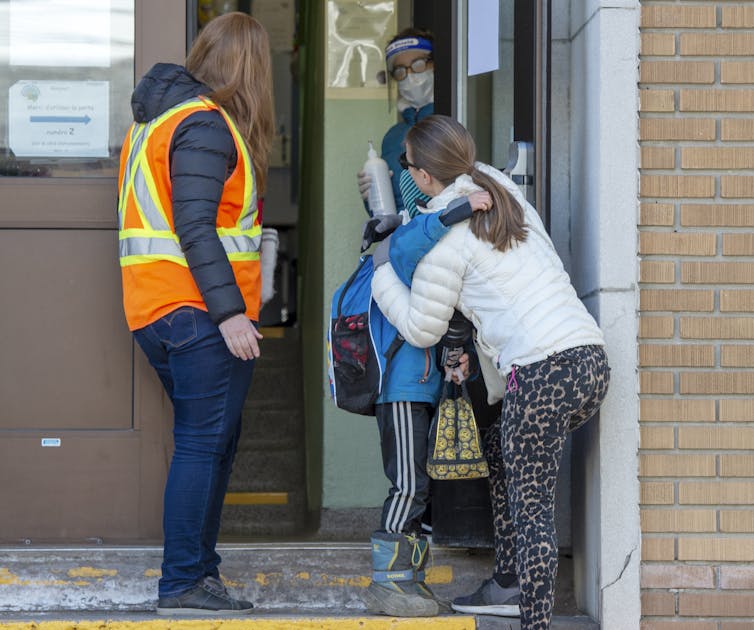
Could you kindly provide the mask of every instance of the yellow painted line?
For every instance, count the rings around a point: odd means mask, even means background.
[[[67,573],[69,577],[88,578],[92,578],[113,577],[117,575],[118,571],[114,569],[104,569],[84,566],[72,569],[69,569]]]
[[[261,618],[251,615],[244,618],[226,619],[205,618],[201,619],[155,619],[139,621],[120,621],[116,620],[80,621],[0,622],[0,627],[4,630],[247,630],[252,627],[256,630],[419,630],[425,629],[438,630],[475,630],[476,624],[474,616],[453,615],[428,618],[354,617],[283,617],[272,619],[267,616]]]
[[[263,326],[259,328],[259,332],[266,338],[277,338],[277,339],[285,337],[285,327],[267,327]]]
[[[40,587],[90,587],[102,582],[106,578],[113,578],[119,575],[118,569],[83,567],[72,568],[67,571],[67,579],[59,578],[52,580],[29,579],[13,573],[6,568],[0,566],[0,590],[9,587],[21,586],[33,588]],[[332,588],[330,587],[346,587],[367,588],[371,580],[371,575],[353,575],[347,576],[301,571],[292,576],[285,575],[281,572],[256,573],[249,581],[264,587],[271,586],[277,587],[286,583],[295,586]],[[453,583],[453,568],[449,565],[435,565],[426,569],[426,583],[433,585]],[[231,579],[228,575],[221,575],[223,581],[232,588],[244,589],[249,585],[244,581]],[[160,577],[161,571],[156,568],[148,568],[143,571],[144,577]]]
[[[230,492],[225,495],[224,503],[227,505],[283,505],[288,504],[288,492]]]
[[[426,577],[425,581],[430,584],[450,584],[453,579],[453,571],[451,566],[447,565],[435,565],[426,569]]]

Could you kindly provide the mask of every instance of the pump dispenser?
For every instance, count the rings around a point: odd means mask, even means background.
[[[385,160],[379,157],[373,146],[372,141],[368,141],[368,158],[364,165],[363,170],[371,179],[371,184],[369,190],[367,203],[372,216],[382,216],[396,213],[396,208],[392,185],[388,166]]]

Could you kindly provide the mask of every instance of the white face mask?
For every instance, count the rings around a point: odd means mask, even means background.
[[[408,105],[417,109],[423,107],[429,103],[433,102],[434,92],[434,72],[429,69],[421,73],[414,73],[410,72],[403,81],[398,82],[398,89],[400,98]]]

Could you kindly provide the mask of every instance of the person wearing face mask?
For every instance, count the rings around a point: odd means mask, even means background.
[[[465,350],[459,360],[460,373],[465,377],[476,376],[478,365],[470,336],[471,326],[460,314],[455,326],[453,343],[441,341],[434,349],[415,347],[402,342],[396,349],[394,330],[376,306],[370,310],[370,328],[377,332],[373,337],[378,350],[386,359],[387,366],[375,407],[384,473],[390,485],[382,510],[379,526],[371,535],[373,572],[371,582],[363,594],[368,613],[404,617],[426,617],[453,612],[449,603],[436,597],[424,581],[424,569],[428,559],[429,541],[423,533],[430,494],[430,481],[426,469],[429,429],[442,389],[443,377],[452,378],[454,362],[443,351],[444,345],[463,346]],[[409,221],[416,213],[417,202],[422,205],[430,199],[423,195],[409,174],[403,157],[405,133],[418,121],[433,113],[434,73],[432,59],[432,36],[425,31],[411,28],[400,32],[386,47],[387,70],[391,81],[398,82],[398,109],[404,119],[389,129],[382,142],[382,155],[392,172],[392,185],[398,213],[372,217],[364,224],[362,251],[384,238],[401,223]],[[424,242],[412,241],[412,251],[405,251],[406,257],[418,259],[433,247],[439,235],[426,234]],[[442,215],[442,224],[448,226],[469,217],[456,211]],[[366,201],[370,180],[362,171],[358,176],[360,189]]]
[[[402,179],[401,175],[405,170],[400,166],[399,157],[404,151],[403,143],[407,132],[416,122],[434,113],[434,82],[433,35],[427,31],[411,27],[403,30],[390,40],[385,50],[388,81],[396,81],[398,91],[397,108],[403,119],[391,127],[382,138],[381,157],[386,161],[391,172],[392,187],[398,213],[406,207],[411,217],[415,212],[413,204],[404,204],[404,199],[401,193],[401,185],[412,187],[412,181],[410,177]],[[356,178],[362,199],[366,202],[371,181],[370,177],[363,171],[359,171]],[[412,196],[416,196],[419,190],[415,190]]]

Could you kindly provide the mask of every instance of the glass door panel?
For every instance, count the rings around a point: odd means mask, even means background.
[[[116,177],[121,142],[131,121],[130,101],[134,74],[134,0],[80,0],[76,2],[41,0],[0,0],[0,95],[0,176],[33,177]]]

